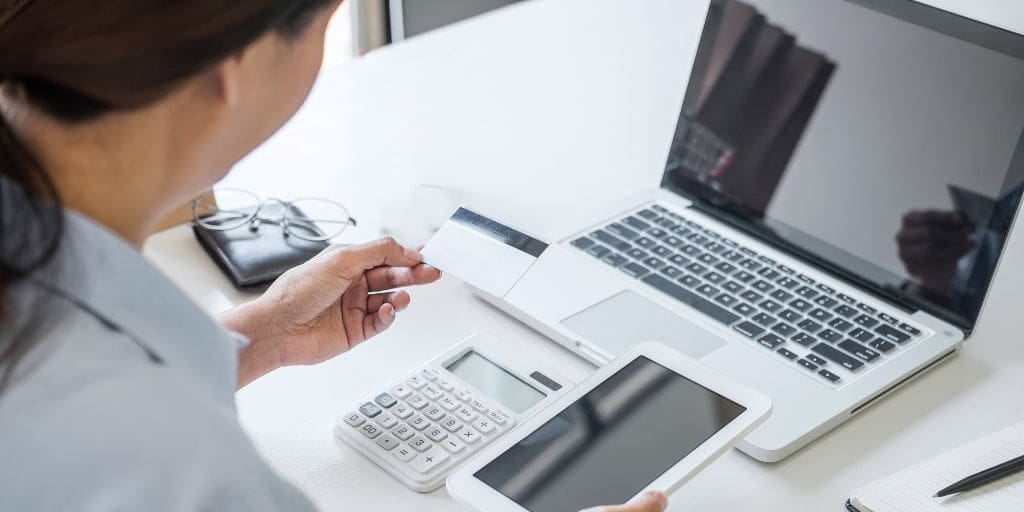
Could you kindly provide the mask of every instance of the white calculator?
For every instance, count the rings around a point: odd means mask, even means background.
[[[527,356],[517,347],[492,335],[477,333],[468,337],[447,351],[337,418],[334,434],[415,491],[428,492],[439,488],[454,468],[559,397],[574,384],[554,370]]]

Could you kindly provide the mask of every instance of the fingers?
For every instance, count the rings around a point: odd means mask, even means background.
[[[392,325],[396,317],[396,309],[389,303],[383,303],[375,313],[369,314],[363,320],[363,326],[364,339],[370,338],[384,331]]]
[[[327,255],[330,259],[330,265],[337,274],[345,277],[352,278],[368,269],[385,265],[396,267],[413,267],[419,265],[422,261],[422,256],[416,250],[402,246],[392,238],[385,238],[366,244],[347,246],[330,251]]]
[[[655,491],[648,491],[633,499],[629,503],[621,505],[605,506],[588,509],[581,512],[662,512],[667,508],[668,502],[668,498],[663,492]]]
[[[971,224],[960,212],[956,211],[924,210],[913,210],[905,215],[903,218],[904,225],[916,225],[921,224],[942,226],[955,229],[970,226]]]
[[[411,297],[407,292],[403,291],[397,292],[372,294],[367,298],[367,311],[372,313],[377,311],[385,304],[389,304],[398,312],[405,310],[411,302]]]
[[[370,291],[378,292],[411,286],[428,284],[437,281],[441,276],[440,270],[425,264],[421,264],[413,267],[380,267],[372,269],[365,273],[369,284]]]

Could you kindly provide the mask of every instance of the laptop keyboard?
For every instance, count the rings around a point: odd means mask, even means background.
[[[695,309],[778,355],[780,361],[797,367],[827,384],[840,385],[898,352],[912,341],[923,336],[923,330],[900,318],[895,311],[882,311],[800,273],[661,206],[650,205],[571,241],[573,247]]]

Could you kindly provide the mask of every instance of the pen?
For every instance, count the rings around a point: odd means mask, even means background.
[[[941,497],[956,493],[965,492],[1015,473],[1024,469],[1024,456],[1020,456],[1000,464],[984,470],[964,478],[938,491],[934,497]]]

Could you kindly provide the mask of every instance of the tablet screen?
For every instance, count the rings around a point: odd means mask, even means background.
[[[745,408],[642,356],[626,366],[475,473],[475,477],[531,512],[556,512],[575,511],[598,505],[621,503],[640,491],[742,413]]]

